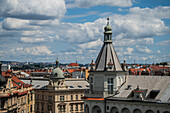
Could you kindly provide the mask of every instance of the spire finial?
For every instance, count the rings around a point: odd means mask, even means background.
[[[107,25],[109,25],[109,16],[107,19]]]
[[[57,56],[56,64],[56,68],[60,67],[59,66],[59,61]]]

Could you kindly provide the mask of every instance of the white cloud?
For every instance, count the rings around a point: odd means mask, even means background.
[[[170,18],[170,6],[159,6],[157,7],[153,8],[155,9],[146,8],[134,7],[129,9],[129,12],[135,14],[139,14],[145,16],[150,16],[162,19],[169,18]]]
[[[157,53],[161,53],[160,50],[157,50]]]
[[[166,46],[170,46],[170,40],[163,40],[165,41],[161,41],[157,43],[155,44],[157,45]]]
[[[132,55],[132,53],[134,49],[129,47],[128,47],[124,53],[126,55]]]
[[[104,43],[100,40],[102,39],[98,39],[98,40],[86,43],[82,44],[79,44],[78,46],[83,49],[88,49],[95,48],[102,45]]]
[[[74,1],[67,4],[67,8],[75,8],[73,7],[88,8],[94,6],[100,5],[115,6],[124,7],[128,7],[132,6],[132,4],[131,0],[74,0]]]
[[[26,19],[39,19],[37,20],[46,19],[52,19],[56,18],[59,19],[64,16],[65,12],[66,12],[65,1],[63,0],[1,0],[0,3],[0,16],[6,17],[10,17]]]
[[[136,46],[136,48],[139,52],[146,53],[151,53],[153,51],[149,49],[150,48],[144,47]]]
[[[45,42],[45,39],[43,38],[33,38],[25,37],[21,37],[21,41],[25,43],[32,43]]]
[[[15,30],[13,29],[18,30],[34,29],[32,28],[34,27],[29,27],[29,20],[24,20],[12,18],[6,18],[2,23],[2,28],[8,30]]]
[[[25,55],[33,55],[37,56],[38,54],[38,56],[43,55],[52,55],[52,51],[51,51],[45,46],[36,46],[34,47],[24,47],[26,48],[22,47],[19,47],[15,49],[11,49],[10,51],[14,54]]]

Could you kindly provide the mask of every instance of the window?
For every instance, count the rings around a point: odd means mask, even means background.
[[[73,95],[71,95],[71,100],[73,100]]]
[[[50,104],[50,111],[52,111],[52,106]]]
[[[39,103],[37,103],[37,110],[39,110]]]
[[[30,107],[30,112],[32,112],[32,104]]]
[[[28,103],[29,101],[29,93],[28,95]]]
[[[78,85],[79,88],[82,88],[82,86]]]
[[[63,110],[65,113],[65,106],[63,106]]]
[[[51,101],[52,101],[52,96],[49,96],[48,100]]]
[[[11,106],[12,104],[12,97],[11,99]]]
[[[32,93],[31,96],[30,100],[32,100]]]
[[[78,104],[76,104],[76,111],[78,111]]]
[[[65,112],[65,108],[66,110],[65,105],[60,105],[59,108],[60,113],[61,112]]]
[[[76,100],[78,100],[78,95],[76,95]]]
[[[23,104],[23,98],[21,98],[21,104]]]
[[[83,110],[83,104],[81,104],[81,110]]]
[[[151,99],[155,99],[158,94],[160,91],[158,90],[152,90],[150,93],[150,97]]]
[[[28,110],[28,113],[29,113],[29,106],[27,110]],[[30,112],[31,112],[31,111],[30,110]]]
[[[50,110],[49,105],[48,104],[47,109],[49,112]]]
[[[70,86],[70,88],[74,88],[74,86]]]
[[[44,95],[42,95],[42,102],[44,99]]]
[[[91,78],[91,81],[90,88],[93,93],[93,78]]]
[[[113,78],[108,78],[108,94],[113,94]]]
[[[73,111],[73,105],[71,103],[70,108],[70,110]]]
[[[44,111],[44,104],[42,102],[42,111]]]
[[[37,96],[37,100],[39,100],[39,93]]]
[[[60,101],[64,101],[64,96],[60,96]]]

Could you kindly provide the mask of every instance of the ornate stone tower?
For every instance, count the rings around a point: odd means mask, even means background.
[[[105,110],[103,109],[98,109],[101,108],[105,108],[104,99],[105,98],[109,96],[112,96],[120,92],[118,92],[118,91],[122,84],[126,81],[126,76],[125,78],[126,73],[122,68],[115,50],[112,44],[112,29],[110,25],[109,24],[109,18],[107,18],[107,24],[104,28],[104,42],[102,47],[94,64],[92,59],[90,74],[89,77],[90,84],[90,88],[89,90],[85,92],[85,98],[84,96],[85,102],[85,113],[104,113]]]
[[[110,25],[109,24],[109,18],[107,18],[107,24],[104,28],[104,43],[99,53],[94,65],[93,70],[90,71],[90,89],[89,94],[94,94],[96,93],[101,95],[98,97],[105,97],[113,95],[119,92],[117,92],[117,91],[121,85],[125,82],[125,73],[126,73],[122,68],[115,50],[112,44],[112,29]]]

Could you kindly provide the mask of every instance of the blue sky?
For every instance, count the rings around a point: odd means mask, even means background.
[[[170,44],[170,0],[64,0],[28,0],[30,1],[22,0],[1,0],[0,3],[0,60],[24,61],[45,62],[54,62],[57,57],[58,57],[61,63],[68,63],[73,62],[84,63],[90,63],[93,58],[95,60],[103,43],[103,29],[106,24],[106,18],[109,17],[113,32],[113,45],[118,55],[120,62],[124,60],[128,63],[133,63],[134,61],[138,63],[153,63],[166,61],[170,62],[170,50],[169,52]]]

